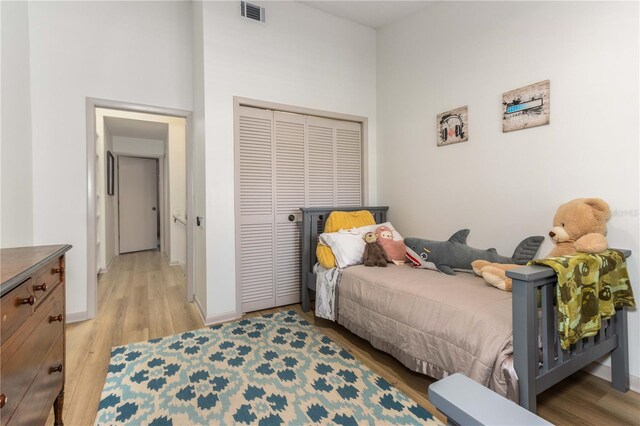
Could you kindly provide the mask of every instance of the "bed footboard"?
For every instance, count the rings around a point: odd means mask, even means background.
[[[566,350],[561,348],[556,325],[556,310],[554,306],[557,278],[553,269],[543,266],[525,266],[507,272],[507,276],[513,279],[513,333],[514,367],[518,376],[519,400],[521,406],[535,413],[537,395],[567,377],[607,354],[611,354],[612,387],[625,393],[629,387],[627,313],[625,308],[617,310],[615,316],[602,322],[602,327],[596,336],[584,338]],[[632,253],[627,250],[621,250],[626,258]]]

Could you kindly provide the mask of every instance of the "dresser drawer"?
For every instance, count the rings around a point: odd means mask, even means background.
[[[56,285],[61,282],[61,278],[64,271],[59,258],[56,261],[52,262],[37,272],[35,280],[31,285],[29,289],[34,295],[36,298],[36,308],[46,297],[50,293],[51,293]]]
[[[63,337],[63,321],[58,321],[59,315],[63,314],[64,304],[64,285],[58,285],[40,308],[28,319],[23,323],[15,338],[7,340],[1,347],[2,356],[0,392],[6,397],[5,405],[0,410],[1,424],[6,424],[11,418],[18,405],[40,371],[46,359],[46,356],[59,338]]]
[[[3,297],[2,296],[0,309],[1,317],[1,327],[0,331],[1,337],[1,343],[3,343],[30,317],[33,312],[33,307],[36,302],[36,297],[29,292],[32,284],[32,279],[28,279]]]
[[[45,423],[51,408],[53,402],[64,384],[64,374],[62,370],[64,367],[64,339],[61,333],[58,338],[47,354],[46,358],[41,366],[35,379],[9,421],[9,425],[36,425]]]

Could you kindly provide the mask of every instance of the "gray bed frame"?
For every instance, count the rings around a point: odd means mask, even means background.
[[[612,387],[625,393],[629,388],[629,373],[627,315],[626,308],[618,309],[612,318],[604,320],[599,335],[582,339],[567,350],[561,349],[556,328],[555,289],[557,278],[553,269],[545,266],[525,266],[506,272],[513,281],[512,305],[513,327],[513,355],[514,367],[518,377],[519,404],[535,414],[537,395],[567,377],[606,355],[611,354]],[[302,308],[305,312],[310,310],[311,292],[315,292],[316,282],[313,267],[317,261],[316,250],[319,235],[323,232],[325,220],[332,211],[346,211],[369,210],[373,215],[377,223],[386,222],[388,206],[377,207],[327,208],[302,208],[301,261],[301,286]],[[628,250],[620,250],[627,258],[632,253]],[[540,335],[542,346],[538,345]]]

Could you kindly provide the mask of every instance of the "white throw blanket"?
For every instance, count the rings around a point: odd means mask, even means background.
[[[316,276],[316,288],[315,311],[316,316],[333,321],[335,321],[337,316],[335,300],[335,294],[343,269],[337,268],[326,269],[317,262],[313,269]]]

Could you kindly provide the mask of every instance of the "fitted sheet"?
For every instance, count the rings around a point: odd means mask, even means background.
[[[454,277],[435,271],[413,268],[407,265],[397,265],[389,264],[387,268],[355,266],[344,269],[338,288],[338,322],[356,334],[368,340],[376,347],[391,354],[409,368],[438,379],[459,372],[513,400],[517,400],[517,384],[509,374],[512,369],[512,300],[511,293],[498,290],[472,274],[459,272]]]

